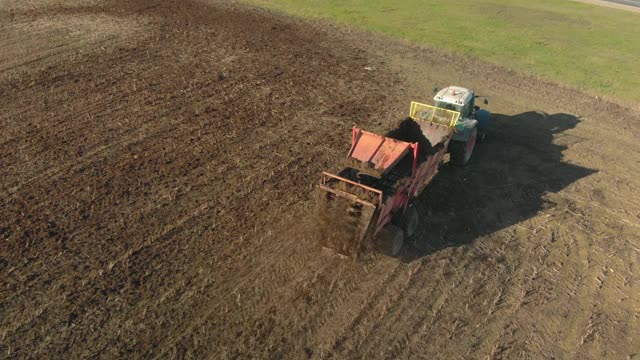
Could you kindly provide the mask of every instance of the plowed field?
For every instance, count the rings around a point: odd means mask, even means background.
[[[299,20],[229,2],[179,0],[94,2],[35,0],[2,2],[0,15],[0,358],[427,358],[528,358],[623,359],[640,352],[640,131],[640,111],[495,66],[324,23]],[[432,86],[465,85],[491,97],[489,108],[496,114],[493,130],[465,169],[445,165],[417,204],[422,220],[417,234],[398,259],[373,254],[355,263],[320,249],[312,226],[313,190],[322,170],[336,170],[349,148],[352,125],[383,133],[406,115],[410,100],[429,101]]]

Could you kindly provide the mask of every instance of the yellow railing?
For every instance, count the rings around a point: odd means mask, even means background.
[[[412,119],[417,120],[427,121],[451,127],[455,126],[460,116],[460,112],[450,110],[416,102],[411,102],[410,115],[409,115]]]

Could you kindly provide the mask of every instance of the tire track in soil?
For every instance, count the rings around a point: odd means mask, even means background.
[[[419,282],[413,287],[419,289],[404,296],[402,310],[399,315],[389,321],[380,320],[379,324],[390,324],[382,332],[389,335],[374,343],[370,343],[363,349],[354,349],[353,354],[365,352],[371,356],[390,358],[403,358],[444,356],[446,349],[452,342],[466,344],[470,355],[473,344],[470,338],[478,332],[482,332],[481,328],[489,319],[476,323],[475,329],[470,329],[470,324],[463,320],[466,314],[472,314],[476,317],[489,316],[502,309],[501,305],[505,302],[503,292],[510,280],[500,257],[483,249],[485,240],[480,239],[476,247],[464,252],[466,256],[455,255],[451,253],[442,254],[433,259],[433,263],[424,261],[420,269],[429,269],[419,273]],[[494,305],[490,308],[485,304],[475,304],[470,300],[480,296],[493,299]],[[504,239],[505,246],[513,247],[514,236],[505,233],[501,235]],[[461,263],[442,262],[441,258],[448,259],[463,259]],[[427,302],[417,305],[420,299]],[[473,281],[477,277],[481,281]]]
[[[269,313],[274,306],[291,303],[299,299],[302,294],[296,294],[299,284],[310,278],[315,278],[316,284],[319,276],[326,277],[332,270],[323,262],[336,263],[341,261],[332,256],[323,256],[319,258],[312,252],[308,251],[310,243],[304,240],[304,249],[290,242],[272,242],[275,246],[262,242],[267,246],[248,257],[258,259],[269,259],[270,261],[264,262],[247,270],[248,266],[242,266],[246,273],[238,277],[244,281],[239,284],[234,284],[233,289],[228,289],[226,293],[233,293],[242,288],[261,288],[256,292],[262,292],[261,299],[269,299],[258,307],[255,303],[252,308],[243,308],[243,311],[250,310],[251,315],[249,323],[258,322]],[[325,317],[324,312],[330,311],[331,306],[319,306],[316,310],[307,315],[306,321],[311,324],[315,319]],[[176,338],[167,349],[174,347],[199,327],[200,322],[196,322],[188,329],[182,332],[180,337]],[[258,283],[252,284],[256,279],[252,275],[266,272],[277,273],[265,281],[261,278]],[[202,323],[217,315],[218,309],[214,308],[207,312],[202,318]],[[281,258],[291,258],[298,260],[295,262],[281,262]],[[271,239],[276,240],[278,236],[287,236],[280,234],[272,234]],[[293,234],[298,230],[305,230],[305,226],[294,228]],[[302,205],[303,209],[294,212],[301,214],[306,206]],[[157,357],[162,357],[167,353],[160,353]],[[302,241],[297,237],[296,244]],[[268,285],[266,289],[262,288],[264,284]],[[299,336],[303,330],[297,330]]]
[[[185,121],[179,117],[171,114],[170,104],[162,112],[158,113],[157,109],[149,109],[138,116],[139,124],[131,124],[136,127],[133,132],[129,129],[115,128],[122,129],[119,133],[111,134],[109,138],[96,140],[103,140],[103,146],[99,143],[93,144],[73,144],[81,148],[94,148],[79,158],[71,159],[59,165],[46,169],[35,169],[39,174],[14,188],[11,188],[12,192],[18,191],[20,187],[43,178],[50,178],[54,176],[58,176],[65,171],[70,171],[82,167],[84,161],[89,161],[110,147],[125,146],[141,141],[148,131],[153,129],[155,133],[161,133],[175,127]],[[58,122],[52,129],[56,132],[56,136],[74,139],[82,138],[82,134],[87,133],[89,128],[95,127],[94,122],[103,118],[113,118],[115,114],[105,112],[113,109],[109,108],[110,103],[96,101],[94,110],[103,110],[103,112],[90,114],[91,106],[87,110],[84,105],[71,107],[78,108],[82,107],[83,111],[72,113],[67,121]],[[142,70],[142,75],[139,71],[131,70],[122,70],[121,73],[135,72],[142,83],[146,83],[160,74],[160,70],[152,68]],[[141,86],[122,95],[113,85],[114,94],[120,94],[120,99],[134,98],[138,95],[145,96],[150,88]],[[64,123],[74,124],[71,128],[72,133],[64,135],[60,134],[60,126]],[[205,89],[205,84],[200,84],[194,89],[188,90],[198,93]],[[146,65],[150,59],[146,57],[137,63],[148,68],[153,65]],[[66,144],[60,143],[48,151],[55,157],[55,147],[64,148]],[[160,102],[160,95],[155,95],[155,98],[147,99],[146,102]],[[160,117],[162,126],[158,127],[158,122],[149,122],[149,119]],[[171,85],[178,82],[179,76],[167,79]],[[125,103],[119,107],[125,115],[128,109]],[[47,139],[51,135],[44,133],[41,138]],[[99,93],[104,89],[98,89],[98,97],[103,95]],[[177,119],[164,118],[173,115]],[[210,90],[205,94],[212,95],[212,91]],[[89,58],[88,63],[92,62],[94,58]],[[121,84],[120,87],[126,87],[126,84]],[[135,107],[139,104],[130,104]],[[117,59],[109,62],[117,62]],[[112,71],[110,68],[104,71]],[[125,135],[124,139],[120,135]]]
[[[317,342],[323,336],[318,334],[319,331],[327,326],[334,325],[335,316],[342,317],[345,309],[352,309],[353,301],[353,297],[362,298],[364,290],[368,294],[368,284],[372,284],[371,280],[365,281],[371,269],[361,269],[358,265],[354,268],[350,265],[343,265],[342,267],[324,275],[324,283],[310,283],[309,290],[303,289],[303,293],[295,297],[292,302],[296,305],[296,301],[300,297],[307,299],[313,299],[311,304],[315,307],[320,307],[320,311],[298,310],[305,313],[301,317],[305,324],[299,329],[293,332],[292,336],[299,337],[306,333],[306,348]],[[291,356],[295,356],[296,352],[304,350],[300,347],[288,352]],[[344,260],[334,257],[330,259],[339,263]],[[307,306],[303,303],[299,305],[304,309]],[[341,284],[335,285],[338,280]],[[329,291],[325,291],[328,287]]]
[[[443,309],[447,309],[452,306],[458,307],[455,303],[450,303],[448,299],[465,296],[459,292],[464,291],[465,287],[459,287],[465,279],[465,273],[445,280],[444,274],[451,273],[453,264],[447,262],[443,264],[439,261],[436,268],[440,274],[434,274],[421,271],[418,275],[408,292],[399,294],[399,299],[394,302],[393,311],[387,313],[376,321],[371,333],[388,334],[378,337],[374,337],[375,341],[362,342],[352,350],[351,356],[361,353],[383,358],[396,358],[403,348],[407,348],[415,331],[421,327],[433,337],[440,337],[443,332],[433,329]],[[422,307],[416,307],[420,299],[432,299],[430,304],[422,304]],[[455,269],[465,269],[469,263],[455,264]],[[434,283],[434,278],[442,280]],[[426,328],[429,323],[431,328]],[[425,268],[430,264],[424,264]]]
[[[532,336],[536,335],[540,339],[550,339],[558,336],[550,332],[544,319],[537,320],[529,315],[530,308],[536,307],[541,312],[554,302],[558,301],[559,295],[556,288],[559,284],[551,277],[544,276],[557,271],[556,261],[551,255],[555,252],[550,252],[550,247],[557,246],[566,241],[567,232],[556,232],[547,228],[546,224],[555,222],[553,218],[558,216],[557,211],[552,211],[545,217],[539,217],[523,224],[529,233],[523,253],[535,260],[518,269],[514,275],[514,290],[507,293],[504,299],[505,306],[509,311],[505,313],[499,327],[500,332],[494,335],[494,339],[488,342],[486,349],[492,357],[507,356],[513,356],[519,353],[535,353],[553,357],[561,353],[557,345],[553,346],[538,346],[539,341],[528,341],[524,344],[517,344],[515,333],[524,331],[529,332]],[[549,238],[553,239],[550,244]],[[557,245],[552,243],[557,241]]]
[[[216,160],[212,161],[215,162],[215,161]]]
[[[290,288],[298,288],[297,284],[304,282],[305,278],[313,277],[317,279],[319,276],[331,278],[337,270],[327,274],[327,265],[320,265],[325,260],[335,261],[336,257],[322,257],[319,263],[314,260],[314,253],[308,251],[308,247],[300,249],[290,243],[281,242],[275,248],[270,246],[266,249],[268,253],[261,253],[255,258],[266,259],[276,259],[280,257],[298,259],[293,266],[291,262],[284,263],[280,268],[270,270],[280,270],[280,275],[275,282],[273,278],[269,279],[267,292],[261,297],[269,297],[270,301],[259,309],[253,308],[251,312],[253,321],[257,321],[274,305],[295,303],[302,295],[291,292]],[[304,332],[313,332],[314,328],[325,322],[327,317],[333,313],[337,302],[359,286],[352,283],[344,286],[352,285],[348,292],[340,294],[338,299],[326,296],[325,287],[317,286],[315,290],[321,290],[321,303],[315,303],[314,308],[319,309],[304,315],[305,323],[304,327],[293,332],[292,337],[296,338]],[[184,333],[178,340],[189,335],[199,325],[195,323],[192,328]],[[252,288],[259,285],[252,285],[243,282],[235,288]],[[264,267],[275,266],[265,262]],[[260,273],[265,269],[259,268],[255,272]],[[246,279],[251,277],[243,275],[239,278]],[[303,273],[294,268],[304,269]],[[299,227],[295,227],[293,232],[297,231]],[[311,297],[315,294],[305,294]],[[297,214],[304,211],[296,211]],[[290,254],[296,251],[300,253]],[[215,313],[215,309],[209,313]],[[359,277],[355,275],[354,280]],[[207,314],[206,318],[211,317]]]
[[[270,257],[265,255],[261,255],[259,256],[255,256],[259,258],[266,257],[264,258]],[[282,166],[283,168],[288,166],[289,163],[284,163]],[[276,253],[277,252],[281,252],[282,249],[277,249]],[[273,171],[271,175],[271,177],[275,176]],[[249,286],[245,284],[245,287],[247,287]],[[278,173],[278,171],[275,171],[275,173]],[[264,264],[267,265],[269,264]],[[270,281],[269,283],[271,283]]]
[[[538,261],[529,264],[517,272],[515,277],[520,284],[512,287],[516,289],[522,288],[521,293],[519,297],[517,292],[509,292],[501,302],[514,305],[509,315],[502,314],[502,331],[495,335],[495,340],[488,343],[493,345],[488,348],[491,356],[512,356],[517,353],[531,353],[544,354],[548,357],[565,353],[559,345],[550,347],[546,345],[550,339],[562,337],[557,330],[551,330],[543,318],[539,319],[528,315],[531,308],[536,306],[539,314],[545,314],[546,308],[553,307],[553,302],[564,301],[570,301],[575,304],[573,311],[577,313],[586,311],[602,301],[597,301],[591,305],[576,303],[576,299],[582,299],[593,298],[593,295],[585,294],[577,295],[575,291],[571,291],[571,285],[564,286],[561,291],[574,300],[562,299],[563,294],[558,292],[557,286],[562,286],[553,274],[557,274],[567,269],[555,258],[550,256],[556,251],[549,251],[554,247],[563,248],[563,243],[568,242],[570,246],[576,246],[575,240],[568,240],[570,234],[578,234],[583,230],[575,229],[571,232],[563,230],[559,232],[545,227],[545,223],[554,223],[559,220],[551,219],[538,224],[528,222],[524,224],[531,234],[526,244],[537,244],[528,248],[525,253],[531,253],[530,257]],[[528,331],[532,336],[536,335],[536,340],[527,341],[525,345],[520,344],[521,350],[513,346],[517,344],[516,331]],[[582,287],[581,282],[586,278],[582,275],[572,271],[571,277],[576,278],[577,288]],[[547,215],[554,217],[562,216],[562,210],[557,210]],[[574,324],[567,324],[566,329],[573,329],[579,327]],[[584,313],[589,318],[591,313]],[[597,253],[603,252],[601,248]],[[547,242],[550,237],[552,242]],[[485,322],[490,323],[488,318]]]
[[[137,250],[140,250],[143,246],[144,248],[146,246],[146,242],[144,245],[143,243],[141,247],[140,248],[140,249]],[[150,266],[145,266],[148,267],[152,267]],[[128,251],[131,252],[131,250]],[[285,164],[286,166],[286,163]]]
[[[346,356],[354,356],[358,351],[358,346],[362,345],[362,340],[367,339],[370,341],[377,341],[380,337],[376,335],[379,328],[379,322],[383,319],[391,319],[395,318],[394,314],[400,312],[397,310],[403,306],[403,300],[406,300],[405,292],[408,288],[412,279],[415,274],[411,273],[407,279],[403,279],[400,275],[404,275],[404,273],[393,273],[396,274],[389,282],[389,278],[385,279],[385,286],[380,286],[374,294],[366,304],[359,312],[349,325],[348,330],[343,333],[348,334],[352,334],[357,332],[361,334],[360,338],[354,338],[344,334],[334,342],[331,350],[337,353],[341,353],[346,350],[348,355]],[[360,341],[354,344],[350,344],[355,341]]]
[[[105,269],[95,270],[86,276],[80,286],[82,288],[89,283],[97,283],[98,277],[108,277],[115,267],[123,263],[127,263],[131,257],[135,257],[138,253],[155,245],[156,241],[162,238],[166,238],[171,233],[178,230],[188,222],[201,215],[204,211],[208,209],[210,205],[206,203],[198,207],[189,215],[179,219],[174,223],[167,225],[159,232],[151,237],[136,248],[131,248],[122,255],[109,263]],[[38,348],[32,355],[37,355],[45,351],[42,349],[45,348],[49,343],[45,340],[40,343]],[[18,328],[28,324],[26,321],[25,323],[17,325]],[[63,294],[62,297],[66,298],[67,294]],[[47,311],[48,309],[44,307],[43,312]],[[29,322],[31,322],[35,319],[30,319]],[[13,330],[17,332],[17,328]],[[53,302],[48,305],[52,305]]]
[[[357,288],[358,292],[354,294],[349,294],[351,298],[344,298],[347,302],[339,304],[340,308],[334,310],[331,319],[323,322],[314,334],[315,338],[320,339],[320,343],[316,339],[316,346],[320,348],[320,352],[326,357],[342,345],[348,338],[348,334],[354,331],[358,325],[367,314],[367,311],[383,297],[387,292],[387,287],[397,279],[402,273],[401,271],[403,267],[398,263],[392,265],[383,263],[366,272],[372,275],[360,274],[355,274],[349,277],[351,282],[359,282],[364,284],[373,283],[369,286],[361,285]],[[378,278],[373,277],[374,274],[382,275]],[[366,279],[360,279],[360,277],[364,275]],[[373,291],[369,290],[371,288],[375,289]]]
[[[518,327],[518,314],[522,306],[525,306],[532,301],[529,296],[538,292],[534,288],[533,282],[535,278],[542,261],[538,256],[536,264],[529,264],[518,268],[511,276],[511,290],[496,298],[496,306],[500,303],[505,304],[500,313],[499,317],[493,315],[494,311],[488,313],[484,323],[492,323],[492,331],[487,334],[487,339],[484,345],[481,349],[491,358],[510,357],[515,351],[512,347],[512,331]],[[535,240],[540,237],[532,231],[533,235],[529,235],[526,244],[534,244],[539,243]],[[533,259],[536,251],[532,251],[528,245],[525,244],[521,254],[530,254]],[[528,224],[522,224],[525,228],[530,230],[533,228]]]

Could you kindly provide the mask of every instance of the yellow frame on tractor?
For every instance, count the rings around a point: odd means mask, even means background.
[[[460,117],[460,112],[455,111],[442,108],[417,102],[411,102],[411,106],[409,115],[413,120],[420,121],[426,121],[454,128]]]

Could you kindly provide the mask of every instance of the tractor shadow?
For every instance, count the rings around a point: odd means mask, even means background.
[[[535,216],[541,210],[555,206],[552,202],[545,200],[545,194],[558,192],[574,182],[598,171],[563,162],[563,152],[571,145],[586,140],[563,132],[576,127],[581,120],[570,114],[547,114],[535,112],[527,112],[514,116],[495,114],[491,126],[491,131],[484,142],[478,143],[470,163],[465,167],[458,167],[448,164],[442,166],[439,173],[415,202],[420,218],[420,224],[416,233],[407,243],[400,258],[406,263],[434,253],[445,248],[461,246],[472,242],[478,238],[511,226]]]

